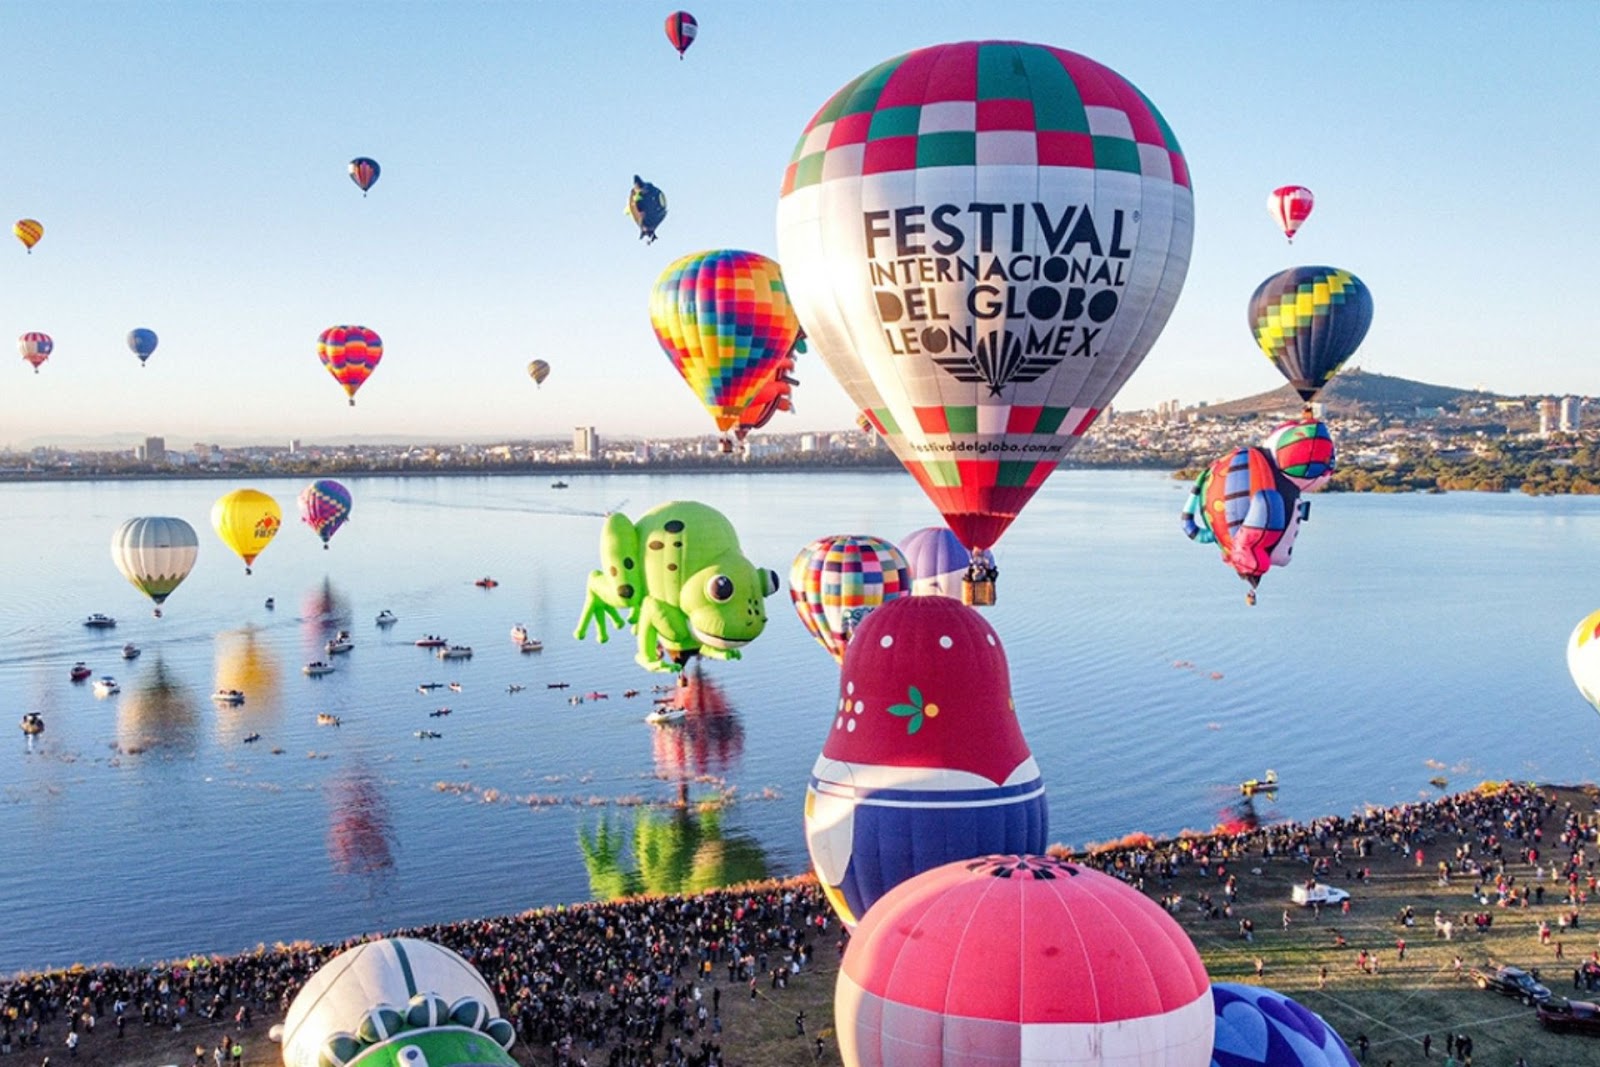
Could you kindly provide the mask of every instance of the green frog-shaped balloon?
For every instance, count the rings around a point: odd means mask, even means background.
[[[635,660],[652,671],[677,671],[696,653],[722,659],[739,659],[741,647],[761,634],[766,624],[765,598],[776,592],[780,584],[775,571],[757,567],[742,555],[734,528],[720,512],[698,502],[674,501],[656,506],[634,523],[618,512],[607,516],[601,539],[602,569],[593,571],[587,582],[587,597],[574,637],[583,641],[592,622],[602,643],[609,640],[608,625],[621,630],[624,616],[639,638]]]

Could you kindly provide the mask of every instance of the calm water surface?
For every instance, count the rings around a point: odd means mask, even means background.
[[[208,530],[209,504],[231,485],[214,482],[118,482],[0,487],[0,535],[7,550],[0,613],[0,681],[14,709],[0,741],[0,972],[106,958],[123,962],[491,914],[640,887],[673,890],[806,867],[800,810],[807,773],[829,725],[838,671],[778,594],[767,633],[739,661],[706,668],[707,713],[693,730],[657,730],[641,722],[654,678],[634,666],[630,638],[582,645],[571,638],[607,508],[636,514],[668,498],[699,498],[731,516],[752,559],[785,573],[796,550],[817,535],[861,531],[895,539],[938,518],[908,477],[883,475],[578,476],[558,492],[546,478],[348,479],[356,509],[328,552],[293,518],[250,575]],[[1079,844],[1127,833],[1211,826],[1237,809],[1237,782],[1274,767],[1285,786],[1258,814],[1292,819],[1435,794],[1434,776],[1460,787],[1490,776],[1594,780],[1600,723],[1570,687],[1562,657],[1569,628],[1599,604],[1600,500],[1481,495],[1318,497],[1291,567],[1268,575],[1256,609],[1214,551],[1187,543],[1177,527],[1184,489],[1158,474],[1070,472],[1052,479],[1000,544],[1000,603],[987,613],[1008,649],[1019,716],[1051,789],[1052,839]],[[136,514],[182,515],[202,533],[199,564],[158,621],[108,560],[110,532]],[[337,628],[353,630],[356,646],[325,679],[299,673]],[[102,699],[66,676],[75,659],[120,679],[122,694]],[[475,647],[472,661],[445,664],[412,643],[427,632]],[[717,814],[678,813],[661,806],[681,791],[696,799],[727,789],[736,799]],[[48,729],[30,750],[12,722],[26,709],[43,713]],[[547,643],[542,654],[521,655],[508,636],[518,621]],[[256,481],[291,513],[301,481]],[[208,697],[219,686],[247,692],[242,708],[217,708]],[[79,625],[92,610],[117,616],[116,630],[95,633]],[[385,607],[401,618],[388,632],[372,622]],[[144,655],[125,663],[117,651],[130,640]],[[487,573],[502,583],[488,592],[471,583]],[[339,728],[317,726],[318,712],[340,716]],[[419,694],[424,680],[461,685]],[[610,699],[568,703],[591,690]]]

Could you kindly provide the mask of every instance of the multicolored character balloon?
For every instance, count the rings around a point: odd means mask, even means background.
[[[1277,468],[1269,454],[1261,448],[1239,448],[1216,460],[1196,481],[1183,514],[1184,531],[1192,540],[1217,544],[1226,563],[1251,585],[1246,601],[1254,606],[1259,579],[1273,566],[1288,566],[1303,514],[1299,488]]]
[[[854,927],[881,896],[903,881],[940,864],[999,850],[1042,851],[1048,839],[1048,810],[1042,776],[1018,725],[1005,652],[994,630],[977,611],[945,597],[903,597],[879,607],[861,622],[844,654],[838,700],[823,749],[812,769],[805,802],[805,828],[809,854],[824,892],[845,925]]]
[[[1079,54],[1038,44],[984,41],[927,47],[879,64],[837,92],[804,129],[784,178],[777,219],[779,249],[796,312],[824,363],[919,483],[968,550],[990,548],[1145,357],[1171,314],[1187,271],[1193,228],[1193,199],[1186,162],[1174,134],[1149,100],[1116,72]]]
[[[246,488],[232,491],[215,501],[211,513],[211,523],[222,542],[244,560],[246,575],[252,573],[251,566],[256,558],[271,542],[281,527],[281,508],[271,496],[253,489]]]
[[[684,256],[668,266],[655,283],[650,302],[651,323],[663,351],[724,434],[734,431],[743,415],[775,375],[800,338],[800,326],[791,308],[778,263],[762,255],[739,250],[712,250]]]
[[[620,629],[627,611],[627,623],[638,635],[636,662],[651,671],[679,671],[696,655],[738,660],[741,648],[762,634],[766,624],[765,598],[777,591],[779,580],[775,571],[757,567],[742,555],[733,526],[719,511],[693,501],[671,501],[652,508],[635,523],[616,511],[607,516],[601,535],[602,566],[589,575],[586,600],[574,637],[584,641],[591,623],[601,644],[609,640],[608,626]]]
[[[734,429],[734,437],[741,442],[754,430],[764,428],[778,412],[794,412],[792,389],[800,384],[792,375],[795,367],[797,354],[805,351],[805,342],[803,336],[796,343],[791,353],[777,364],[771,377],[741,414],[738,425]]]
[[[910,592],[910,575],[905,558],[892,543],[867,535],[836,535],[812,541],[796,555],[790,570],[790,595],[796,611],[806,629],[836,661],[841,662],[853,632],[869,612]]]
[[[1155,902],[1115,877],[1078,864],[1042,856],[993,855],[944,864],[902,884],[873,907],[853,935],[835,983],[834,1014],[841,1061],[848,1067],[975,1067],[979,1064],[1022,1064],[1033,1067],[1208,1067],[1216,1025],[1208,977],[1199,954],[1179,924]]]
[[[156,349],[159,342],[158,336],[154,331],[147,328],[134,328],[127,336],[127,345],[140,361],[142,368],[150,357]]]
[[[1586,701],[1600,712],[1600,609],[1584,618],[1571,633],[1567,646],[1567,664],[1573,680]]]
[[[1344,1041],[1319,1015],[1295,1001],[1271,989],[1235,983],[1214,983],[1211,988],[1215,1019],[1214,1043],[1210,1067],[1360,1067]]]
[[[1319,491],[1330,481],[1335,471],[1336,450],[1328,427],[1308,412],[1299,418],[1281,424],[1268,433],[1261,446],[1269,452],[1279,470],[1304,493]]]
[[[1350,272],[1325,266],[1302,266],[1276,273],[1261,283],[1251,297],[1248,314],[1251,331],[1260,348],[1308,404],[1358,348],[1367,333],[1373,314],[1373,301],[1367,287]]]
[[[626,212],[639,228],[639,237],[648,244],[654,243],[657,237],[656,230],[667,216],[667,204],[663,191],[635,174],[628,198]]]
[[[544,360],[535,359],[527,365],[527,373],[538,388],[548,378],[550,371],[550,365]]]
[[[369,190],[377,181],[381,173],[381,167],[376,161],[367,157],[357,157],[349,162],[347,170],[351,179],[362,191],[364,198]]]
[[[132,518],[122,523],[112,536],[110,548],[113,561],[122,575],[154,603],[154,617],[162,617],[161,605],[191,572],[198,553],[198,538],[192,526],[180,517],[153,516]]]
[[[323,479],[311,483],[299,494],[298,501],[302,521],[312,528],[322,540],[324,549],[328,548],[332,537],[348,519],[352,506],[352,496],[345,486],[335,480]]]
[[[668,16],[665,23],[665,32],[669,41],[678,53],[681,61],[688,48],[693,44],[697,34],[697,20],[686,11],[677,11]]]
[[[30,255],[33,248],[42,237],[43,231],[42,223],[33,219],[24,218],[17,221],[13,228],[14,235],[21,241]]]
[[[962,595],[962,584],[975,562],[987,572],[997,570],[992,553],[985,549],[972,554],[946,526],[920,528],[901,540],[900,545],[911,571],[911,592],[913,596],[937,595],[960,599]]]
[[[319,359],[346,392],[351,406],[355,406],[355,394],[367,380],[383,357],[383,342],[376,332],[360,325],[338,325],[329,328],[320,335],[318,349]]]
[[[1269,195],[1268,206],[1269,213],[1278,224],[1290,243],[1300,227],[1307,219],[1313,208],[1314,198],[1311,189],[1298,185],[1285,185],[1276,189]]]
[[[513,1024],[502,1016],[492,990],[472,964],[453,951],[434,943],[396,936],[362,943],[332,958],[310,977],[291,1003],[284,1022],[268,1031],[271,1039],[282,1043],[284,1067],[332,1067],[352,1062],[374,1067],[452,1067],[469,1064],[487,1067],[516,1067],[508,1051],[516,1038]]]
[[[26,332],[19,337],[19,350],[22,358],[31,365],[37,375],[41,365],[46,362],[53,351],[53,340],[49,335],[41,332]]]

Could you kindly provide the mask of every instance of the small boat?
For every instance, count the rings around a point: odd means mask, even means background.
[[[640,691],[636,689],[628,689],[623,692],[623,698],[633,698],[640,695]]]
[[[442,738],[442,733],[430,730],[419,730],[413,735],[420,739],[437,739]]]
[[[488,589],[497,587],[499,582],[491,577],[486,576],[475,581],[473,584],[481,588]]]
[[[441,717],[446,717],[453,713],[451,707],[441,707],[429,713],[430,717],[438,718]]]
[[[120,686],[113,676],[106,675],[96,679],[93,684],[94,692],[99,696],[105,696],[120,693]]]
[[[607,693],[596,691],[591,691],[585,695],[586,699],[592,701],[609,699]]]
[[[1278,777],[1275,770],[1267,769],[1262,779],[1249,779],[1240,783],[1240,789],[1241,795],[1248,797],[1260,792],[1275,792],[1279,784]]]
[[[644,717],[645,722],[655,725],[660,725],[678,722],[683,720],[687,714],[686,710],[680,707],[664,706],[653,710]]]
[[[448,686],[449,689],[454,692],[461,692],[461,684],[458,682],[451,682]]]
[[[551,489],[564,489],[569,487],[568,483],[562,480],[558,480],[551,483]]]
[[[353,647],[353,642],[346,631],[340,631],[334,638],[329,640],[325,646],[326,653],[331,655],[349,652]]]
[[[107,629],[116,627],[116,620],[113,618],[100,613],[93,613],[84,620],[83,625],[90,628],[101,629]]]
[[[454,645],[438,648],[436,655],[442,659],[466,659],[472,657],[473,651],[470,646]]]
[[[419,683],[417,688],[420,693],[427,693],[433,690],[443,687],[443,683],[432,682]]]
[[[245,694],[241,691],[234,689],[219,689],[210,696],[214,702],[230,705],[238,705],[245,702]]]
[[[337,726],[341,725],[341,720],[338,716],[327,713],[319,713],[316,720],[318,725],[327,726]]]
[[[70,679],[75,682],[86,680],[92,675],[92,670],[82,661],[77,661],[70,670],[69,675]]]
[[[513,626],[510,631],[511,640],[520,643],[528,640],[528,632],[525,626],[519,623]]]
[[[415,641],[415,646],[421,648],[440,648],[445,647],[448,643],[447,639],[440,636],[429,634],[422,638]]]
[[[25,735],[33,737],[43,733],[45,726],[44,721],[38,712],[30,712],[23,715],[20,722],[20,728]]]
[[[126,643],[121,650],[121,655],[124,660],[132,660],[136,658],[141,654],[141,650],[135,645],[131,643]]]
[[[570,704],[575,706],[584,703],[584,698],[581,696],[575,695],[568,698]]]
[[[564,689],[569,688],[569,683],[561,682],[555,683],[547,683],[547,689]]]
[[[394,624],[398,621],[397,617],[387,609],[382,609],[375,618],[376,625],[383,627],[389,626]]]
[[[249,744],[257,742],[260,740],[261,736],[258,732],[252,732],[243,738],[243,743]]]
[[[521,684],[516,684],[514,683],[507,686],[507,692],[512,694],[520,692],[524,690],[525,686]]]
[[[538,652],[542,651],[543,647],[542,641],[530,638],[522,641],[519,646],[522,653],[527,653]]]
[[[267,597],[264,603],[265,610],[273,610],[275,607],[275,600],[271,597]]]
[[[324,661],[314,661],[305,665],[302,669],[303,673],[309,676],[320,676],[332,673],[335,669],[332,665]]]

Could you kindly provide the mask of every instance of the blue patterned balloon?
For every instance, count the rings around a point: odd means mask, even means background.
[[[1340,1036],[1319,1015],[1272,989],[1229,983],[1213,983],[1212,990],[1216,1021],[1212,1067],[1359,1067],[1356,1060]]]

